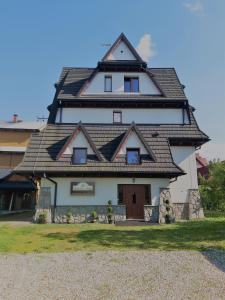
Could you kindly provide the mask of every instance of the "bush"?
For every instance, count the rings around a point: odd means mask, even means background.
[[[225,211],[219,211],[205,210],[204,213],[205,217],[210,218],[218,218],[223,217],[224,219],[225,215]]]
[[[47,212],[41,212],[43,213],[39,213],[37,220],[37,223],[40,224],[46,224],[47,222],[48,215]]]
[[[203,207],[205,210],[220,211],[225,211],[225,162],[215,161],[209,163],[209,177],[210,178],[206,179],[202,177],[199,178],[200,183],[200,187],[199,189]]]
[[[72,219],[72,214],[69,210],[66,214],[66,220],[67,224],[71,223]]]
[[[108,223],[111,224],[112,224],[112,216],[113,214],[112,201],[110,200],[109,199],[107,209],[107,213]]]
[[[91,214],[91,221],[92,223],[96,222],[96,221],[98,218],[97,212],[96,211],[92,211]]]

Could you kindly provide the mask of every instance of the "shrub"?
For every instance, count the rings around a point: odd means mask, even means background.
[[[91,214],[91,221],[92,223],[96,222],[96,221],[98,218],[97,212],[96,211],[92,211]]]
[[[72,219],[72,214],[69,210],[66,214],[66,220],[67,224],[71,223]]]
[[[204,210],[221,211],[225,211],[225,162],[215,161],[213,161],[209,163],[209,177],[210,178],[206,179],[205,178],[200,176],[199,180],[200,182],[200,189],[199,187],[202,202]]]
[[[46,224],[47,223],[47,219],[48,215],[47,212],[41,212],[43,213],[39,213],[37,220],[37,223],[40,224]]]
[[[113,213],[112,202],[110,199],[108,202],[107,209],[107,213],[108,223],[111,224],[112,222],[112,217]]]

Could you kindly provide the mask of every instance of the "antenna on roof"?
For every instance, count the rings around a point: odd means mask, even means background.
[[[38,117],[36,117],[37,121],[40,121],[45,122],[45,120],[49,119],[43,116],[41,117],[36,116]]]
[[[104,47],[111,47],[111,44],[109,43],[102,43],[101,46]]]

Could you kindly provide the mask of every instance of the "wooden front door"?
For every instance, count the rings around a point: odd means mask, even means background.
[[[143,185],[135,185],[131,184],[129,185],[122,185],[123,203],[124,204],[126,205],[126,209],[127,219],[144,219],[144,206],[146,202],[146,187],[150,187],[149,186]]]

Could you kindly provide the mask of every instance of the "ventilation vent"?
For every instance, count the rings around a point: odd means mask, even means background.
[[[160,134],[156,131],[152,133],[152,137],[158,137],[159,135]]]

